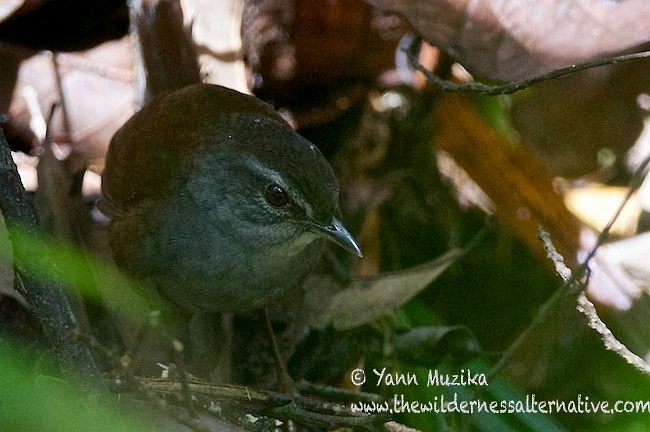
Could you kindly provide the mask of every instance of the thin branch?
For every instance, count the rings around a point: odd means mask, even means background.
[[[584,286],[579,280],[588,270],[589,263],[597,251],[608,238],[612,227],[632,195],[641,185],[645,176],[646,169],[650,163],[650,154],[643,161],[635,171],[632,176],[627,193],[613,216],[601,232],[596,242],[576,272],[572,272],[565,264],[562,255],[558,253],[553,244],[548,233],[540,227],[538,231],[538,236],[543,243],[549,259],[554,263],[556,272],[563,281],[563,286],[554,293],[548,301],[543,304],[532,322],[526,329],[510,346],[497,363],[490,371],[489,376],[492,377],[498,374],[508,363],[523,344],[530,336],[534,328],[542,324],[561,300],[569,293],[578,293],[577,304],[577,310],[586,315],[589,321],[589,326],[600,334],[607,349],[611,349],[620,355],[627,361],[645,373],[649,373],[649,366],[617,340],[598,316],[595,309],[584,294]]]
[[[312,383],[304,380],[302,380],[295,384],[300,394],[309,394],[314,395],[318,398],[336,401],[343,403],[357,402],[362,401],[368,403],[381,403],[381,398],[378,394],[365,392],[360,392],[356,390],[351,390],[319,384]]]
[[[39,232],[36,216],[31,202],[25,192],[10,151],[9,146],[0,127],[0,207],[8,229],[13,248],[14,264],[17,279],[22,285],[20,290],[40,321],[47,339],[56,354],[64,371],[85,378],[85,383],[88,387],[103,388],[99,377],[99,373],[88,349],[75,335],[77,324],[68,302],[60,287],[56,282],[39,280],[36,276],[27,270],[30,258],[30,247],[26,244],[25,239],[35,239]]]
[[[613,351],[639,370],[644,373],[650,375],[650,365],[630,350],[614,336],[607,326],[600,318],[595,307],[584,294],[584,285],[578,281],[588,269],[589,263],[595,255],[597,251],[608,238],[612,227],[633,194],[642,184],[650,158],[649,154],[636,170],[632,176],[627,193],[615,213],[601,232],[596,242],[576,272],[572,272],[565,264],[563,258],[555,249],[548,233],[539,227],[539,237],[543,242],[549,258],[555,265],[557,274],[564,280],[564,287],[581,290],[577,300],[576,309],[587,317],[589,326],[599,333],[606,349]]]
[[[626,194],[613,215],[600,233],[595,243],[585,258],[576,271],[572,272],[564,263],[563,258],[554,248],[549,234],[540,227],[538,230],[538,236],[542,241],[547,252],[547,257],[555,264],[557,274],[563,279],[564,283],[563,288],[578,288],[583,290],[582,284],[576,285],[576,281],[580,280],[589,270],[589,264],[595,255],[597,251],[608,239],[612,228],[614,224],[633,195],[639,188],[642,184],[646,174],[646,170],[650,162],[650,155],[648,155],[637,168],[631,177]]]
[[[608,327],[600,318],[595,307],[586,296],[583,292],[578,296],[578,304],[576,309],[588,318],[588,325],[600,335],[605,348],[616,353],[637,369],[646,375],[650,375],[650,365],[642,358],[634,353],[616,338]]]
[[[600,246],[605,243],[609,236],[611,230],[614,224],[620,215],[623,209],[633,195],[642,185],[646,175],[647,168],[650,163],[650,155],[648,155],[642,162],[635,171],[632,176],[628,186],[628,190],[622,201],[614,214],[607,224],[600,233],[595,244],[589,252],[583,262],[583,263],[574,274],[577,279],[581,278],[588,269],[588,265]]]
[[[167,401],[180,402],[185,408],[188,400],[195,401],[196,410],[204,414],[215,416],[215,411],[210,409],[220,402],[235,403],[239,410],[285,421],[293,421],[304,426],[330,429],[338,427],[350,427],[356,430],[371,431],[380,430],[388,418],[382,415],[360,414],[352,413],[348,405],[327,401],[308,398],[301,395],[254,389],[242,386],[230,385],[219,385],[185,376],[185,382],[167,378],[147,378],[134,376],[121,360],[92,336],[85,334],[77,335],[97,351],[123,378],[123,382],[119,383],[113,380],[107,383],[108,387],[119,393],[134,391],[142,395],[164,413],[197,431],[203,430],[196,420],[191,417],[180,416]],[[378,402],[378,395],[360,394],[355,399],[351,392],[345,392],[344,399],[351,401],[370,400]],[[339,399],[345,391],[341,389],[326,391],[323,386],[310,386],[310,389],[320,388],[322,394],[337,395]],[[170,399],[163,396],[176,396]]]
[[[119,380],[110,379],[105,386],[115,392],[135,391],[143,396],[155,407],[161,412],[168,416],[172,419],[196,432],[206,432],[210,430],[199,423],[194,417],[190,409],[184,408],[189,413],[182,413],[169,404],[160,396],[151,391],[147,391],[140,387],[138,379],[129,369],[127,364],[93,336],[81,332],[77,332],[77,337],[86,342],[87,345],[91,347],[106,361],[111,365],[116,373],[120,376]]]
[[[59,94],[59,103],[61,107],[64,131],[66,137],[66,141],[70,144],[72,144],[72,130],[69,113],[69,108],[65,91],[63,85],[63,78],[60,70],[58,54],[52,53],[50,57],[55,78],[56,87]]]
[[[569,288],[577,290],[582,289],[581,285],[576,278],[574,278],[572,271],[567,267],[564,261],[564,257],[558,252],[551,241],[550,234],[541,227],[538,227],[538,238],[542,241],[547,254],[547,258],[553,262],[555,266],[555,271]]]
[[[338,427],[351,427],[359,430],[372,431],[377,430],[379,426],[384,424],[386,418],[376,415],[356,415],[352,413],[343,405],[315,400],[296,395],[229,385],[219,385],[198,381],[190,381],[189,386],[192,395],[198,402],[198,406],[209,406],[216,401],[225,401],[236,402],[266,416],[283,420],[292,420],[305,426],[331,429]],[[162,379],[137,378],[140,389],[149,392],[178,395],[181,391],[181,383]]]
[[[293,393],[298,393],[295,384],[293,380],[287,371],[285,361],[281,354],[276,336],[272,325],[270,316],[267,308],[263,308],[262,313],[262,319],[264,320],[267,332],[272,346],[275,362],[278,386],[282,390]]]
[[[643,182],[650,159],[650,154],[643,161],[635,171],[630,181],[628,191],[614,214],[599,235],[595,244],[589,252],[576,272],[572,272],[564,263],[563,258],[555,249],[548,233],[539,228],[539,238],[543,241],[549,257],[555,263],[556,271],[564,281],[565,287],[580,288],[576,309],[587,317],[589,326],[599,334],[606,349],[613,351],[644,374],[650,375],[650,365],[619,341],[599,316],[595,307],[584,293],[584,286],[579,281],[588,269],[589,263],[593,258],[598,250],[608,239],[612,227],[629,200]]]
[[[408,49],[404,49],[406,55],[413,67],[425,75],[428,80],[445,91],[456,92],[469,92],[493,96],[498,95],[511,94],[523,90],[543,81],[554,79],[580,71],[602,66],[627,62],[641,59],[650,58],[650,51],[646,51],[611,57],[603,58],[580,64],[574,64],[567,67],[556,69],[543,74],[519,81],[515,81],[500,85],[493,86],[480,83],[473,83],[459,84],[449,80],[443,79],[433,73],[420,64],[414,54]]]
[[[172,337],[165,332],[161,331],[163,336],[171,346],[172,356],[173,357],[180,381],[181,387],[182,400],[190,418],[196,418],[196,414],[190,392],[183,354],[184,354],[184,345],[177,339]]]
[[[591,303],[582,289],[578,297],[576,309],[587,317],[589,326],[597,332],[600,336],[606,349],[613,351],[637,369],[645,374],[650,375],[650,365],[639,356],[634,353],[615,337],[611,331],[607,326],[600,318],[593,303]],[[549,257],[554,263],[556,267],[558,275],[564,280],[565,284],[574,287],[582,287],[582,285],[576,278],[565,264],[562,256],[556,252],[548,233],[540,228],[540,238],[543,242],[547,251],[551,250]]]

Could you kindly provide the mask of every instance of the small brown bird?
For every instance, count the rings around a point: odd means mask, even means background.
[[[317,148],[299,135],[269,106],[256,98],[215,85],[200,84],[162,95],[134,115],[112,138],[103,179],[103,193],[112,219],[109,237],[114,259],[120,268],[154,287],[165,297],[187,312],[236,312],[260,308],[296,286],[315,266],[321,254],[325,238],[361,257],[360,249],[338,218],[338,184],[330,166]]]

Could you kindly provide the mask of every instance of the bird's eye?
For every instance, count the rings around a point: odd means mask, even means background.
[[[267,187],[265,193],[265,197],[268,203],[274,206],[278,207],[283,206],[289,203],[289,198],[287,192],[279,185],[274,183]]]

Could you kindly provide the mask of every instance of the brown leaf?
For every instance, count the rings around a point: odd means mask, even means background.
[[[619,165],[612,158],[622,161],[644,129],[644,119],[648,112],[643,102],[650,86],[650,61],[638,61],[625,64],[611,65],[574,74],[561,79],[543,82],[531,89],[514,95],[512,99],[511,117],[513,125],[524,142],[531,145],[549,171],[554,175],[573,178],[589,174],[598,174],[600,179],[607,179]],[[643,149],[641,159],[647,154]]]
[[[305,299],[305,315],[310,326],[317,328],[324,328],[330,324],[337,329],[346,329],[358,326],[372,321],[392,312],[410,300],[424,289],[462,256],[466,250],[460,249],[453,249],[431,262],[406,270],[386,273],[370,277],[360,277],[353,279],[349,286],[339,291],[340,287],[331,279],[312,281],[305,284],[307,288]]]
[[[404,15],[421,35],[428,41],[441,47],[455,57],[471,71],[489,78],[504,80],[516,80],[632,48],[650,41],[650,2],[643,0],[609,1],[601,0],[546,0],[534,2],[524,2],[513,0],[468,1],[464,0],[366,0],[382,8],[396,11]]]

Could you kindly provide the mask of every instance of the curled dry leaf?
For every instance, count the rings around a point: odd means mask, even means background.
[[[501,80],[516,80],[543,73],[551,70],[629,49],[650,41],[650,2],[643,0],[610,1],[606,0],[547,0],[532,2],[523,2],[516,0],[491,0],[479,1],[457,0],[366,0],[381,8],[395,11],[405,16],[417,31],[428,41],[444,49],[459,60],[470,71],[486,77]]]
[[[465,253],[466,249],[453,249],[433,261],[407,270],[386,273],[375,276],[354,278],[349,285],[343,288],[331,279],[314,276],[304,284],[306,290],[305,301],[305,316],[309,325],[316,328],[324,328],[330,325],[337,329],[346,329],[365,324],[392,312],[407,302],[422,291]]]

